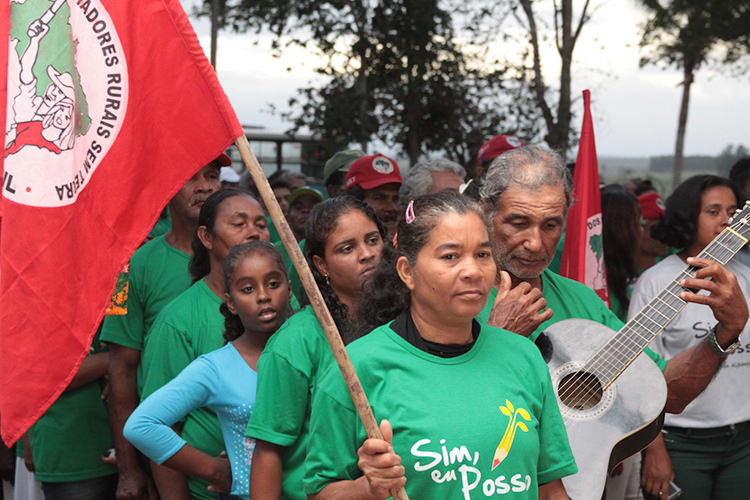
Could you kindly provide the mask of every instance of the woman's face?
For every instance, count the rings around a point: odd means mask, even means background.
[[[223,261],[231,248],[239,244],[255,240],[269,241],[270,237],[264,213],[259,203],[249,195],[238,195],[223,199],[217,211],[213,229],[209,230],[204,226],[199,226],[199,236],[211,255],[215,257],[219,262]]]
[[[57,128],[61,130],[65,130],[69,125],[72,119],[72,107],[63,105],[60,105],[56,110],[53,116],[53,125]]]
[[[232,313],[238,315],[246,331],[273,333],[286,318],[286,314],[291,292],[285,273],[279,266],[276,260],[262,252],[244,256],[237,264],[229,283],[229,287],[225,297],[227,306]]]
[[[383,245],[383,241],[378,230],[377,225],[360,210],[352,209],[339,216],[334,229],[329,235],[325,244],[324,257],[313,256],[313,263],[321,274],[328,276],[331,286],[341,301],[348,306],[352,307],[361,291],[366,278],[371,275],[380,259]]]
[[[496,265],[492,255],[489,236],[484,223],[476,213],[471,212],[466,214],[451,213],[442,217],[433,229],[427,242],[418,253],[415,267],[409,266],[405,257],[399,258],[398,269],[401,278],[410,290],[412,308],[420,308],[420,315],[445,324],[460,324],[480,313],[487,301],[496,273]]]
[[[691,247],[695,250],[694,255],[699,252],[728,226],[728,222],[730,218],[734,213],[737,207],[737,202],[733,190],[725,186],[716,186],[708,189],[702,193],[700,203],[700,210],[698,215],[696,232]]]

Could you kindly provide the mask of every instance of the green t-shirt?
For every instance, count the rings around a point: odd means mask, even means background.
[[[565,231],[563,231],[562,235],[559,241],[554,255],[547,269],[555,273],[559,274],[561,269],[563,249],[564,249]]]
[[[165,235],[171,229],[172,223],[171,217],[168,208],[165,208],[162,213],[157,220],[155,224],[149,233],[149,238],[156,238],[160,236]]]
[[[307,306],[287,320],[269,340],[258,362],[258,384],[255,403],[245,435],[286,447],[283,457],[282,498],[286,500],[305,500],[306,496],[303,489],[304,465],[309,434],[309,424],[311,405],[311,396],[322,368],[334,360],[327,340],[311,306]]]
[[[70,482],[91,479],[116,474],[117,470],[114,465],[104,463],[101,458],[109,448],[114,447],[106,409],[101,398],[101,387],[98,380],[72,390],[63,392],[52,405],[28,431],[34,462],[36,479],[43,482]],[[98,337],[95,337],[94,345],[98,345]]]
[[[269,240],[272,244],[276,245],[276,244],[281,242],[281,238],[277,229],[270,215],[266,215],[267,228],[269,232]]]
[[[206,284],[204,280],[200,280],[181,294],[163,309],[149,330],[142,358],[143,375],[141,401],[175,377],[189,364],[201,355],[220,348],[224,345],[224,317],[218,309],[222,301]],[[207,407],[195,410],[186,417],[181,434],[183,439],[192,446],[213,456],[217,455],[225,449],[217,417],[213,409]],[[208,482],[190,476],[189,483],[192,498],[216,498],[216,494],[206,491]]]
[[[305,297],[306,293],[303,286],[297,270],[282,241],[278,240],[274,244],[280,252],[286,266],[288,278],[291,283],[293,293],[292,302],[292,306],[295,311],[299,309],[298,297]],[[302,240],[299,244],[300,250],[304,256],[305,244],[305,240]]]
[[[597,322],[615,331],[619,331],[624,323],[611,311],[607,307],[594,291],[583,284],[561,276],[547,269],[541,273],[542,285],[542,296],[546,300],[548,308],[552,309],[553,315],[550,319],[542,323],[528,338],[533,341],[547,328],[556,322],[572,318],[585,319]],[[476,318],[482,325],[487,323],[493,303],[497,295],[497,290],[493,288],[485,308]],[[655,361],[661,370],[665,369],[667,362],[647,347],[644,352]]]
[[[160,236],[145,244],[134,253],[130,261],[128,281],[127,315],[105,316],[100,340],[139,350],[143,350],[145,336],[154,320],[162,309],[178,295],[188,288],[192,280],[188,270],[190,255],[175,248],[167,243],[164,236]]]
[[[474,346],[467,353],[451,358],[443,358],[422,352],[385,325],[349,345],[348,351],[377,420],[388,419],[393,427],[393,448],[400,457],[407,477],[406,492],[410,497],[436,500],[477,499],[501,495],[505,498],[537,499],[539,485],[573,474],[577,470],[553,390],[548,370],[537,348],[525,338],[484,324]],[[317,493],[329,482],[356,478],[362,475],[357,465],[357,450],[365,440],[366,436],[337,366],[331,364],[320,379],[313,403],[305,488],[308,493]]]

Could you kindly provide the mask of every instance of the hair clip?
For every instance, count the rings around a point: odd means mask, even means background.
[[[414,205],[414,200],[410,200],[407,206],[405,213],[405,221],[407,224],[411,224],[416,218],[413,205]]]
[[[398,233],[396,232],[393,237],[392,243],[394,248],[398,248]]]

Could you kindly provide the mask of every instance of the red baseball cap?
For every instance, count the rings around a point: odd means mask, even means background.
[[[225,153],[221,153],[214,161],[216,162],[219,167],[231,166],[232,165],[232,161],[230,157]]]
[[[525,146],[525,142],[516,136],[502,135],[497,135],[485,142],[478,151],[477,160],[477,166],[483,166],[490,162],[490,161],[504,152],[516,148]]]
[[[390,183],[402,183],[402,179],[398,165],[395,161],[381,154],[375,154],[361,157],[354,161],[351,165],[347,173],[344,186],[347,190],[358,184],[364,190],[374,189],[379,186]]]
[[[662,199],[658,193],[654,192],[648,192],[637,197],[641,208],[641,215],[643,220],[658,220],[665,212],[665,207]]]

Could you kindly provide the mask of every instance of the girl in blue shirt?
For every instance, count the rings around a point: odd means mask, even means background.
[[[268,339],[288,316],[291,291],[282,257],[272,243],[253,241],[232,248],[223,264],[226,293],[221,309],[226,318],[226,346],[198,358],[184,369],[177,377],[143,401],[129,418],[124,429],[124,436],[154,462],[209,481],[213,491],[231,491],[232,495],[249,500],[249,469],[255,442],[244,434],[255,400],[257,377],[257,361]],[[171,427],[193,410],[210,405],[217,413],[229,459],[210,456],[187,444]]]

